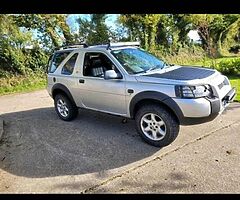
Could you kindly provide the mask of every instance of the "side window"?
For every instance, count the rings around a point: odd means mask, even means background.
[[[104,76],[104,72],[108,70],[114,70],[117,72],[115,73],[120,73],[113,63],[112,62],[105,54],[101,53],[93,52],[95,53],[90,52],[92,53],[87,53],[85,54],[83,70],[83,74],[84,76],[101,77],[103,78]]]
[[[71,52],[61,52],[54,54],[51,64],[49,68],[49,73],[54,73],[59,66],[62,62],[69,54]]]
[[[74,68],[78,55],[78,53],[75,53],[65,64],[62,68],[61,74],[67,75],[71,75],[73,72]]]

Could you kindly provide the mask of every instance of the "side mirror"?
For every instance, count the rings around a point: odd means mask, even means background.
[[[104,79],[114,79],[119,78],[118,74],[113,70],[108,70],[104,72]]]

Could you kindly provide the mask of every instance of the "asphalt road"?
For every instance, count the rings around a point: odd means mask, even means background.
[[[3,137],[0,143],[0,193],[7,193],[240,193],[240,104],[232,103],[226,111],[214,121],[200,125],[181,127],[179,137],[170,145],[161,149],[149,145],[143,142],[135,131],[134,121],[130,120],[123,125],[122,118],[91,111],[80,110],[78,118],[71,122],[60,121],[53,108],[53,101],[45,90],[35,92],[15,95],[0,96],[0,115],[4,122],[4,128]]]

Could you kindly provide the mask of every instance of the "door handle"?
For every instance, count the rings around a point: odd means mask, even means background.
[[[84,83],[86,81],[84,79],[80,79],[79,82],[80,83]]]
[[[134,93],[134,90],[133,89],[129,89],[126,91],[130,94]]]

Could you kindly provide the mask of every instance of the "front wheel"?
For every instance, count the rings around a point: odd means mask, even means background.
[[[156,105],[152,104],[154,105],[149,105],[143,106],[138,110],[135,116],[136,126],[136,128],[142,139],[149,144],[158,147],[163,147],[168,145],[174,141],[178,135],[179,131],[179,123],[174,115],[166,109],[160,106],[161,105]]]
[[[78,112],[78,110],[77,108],[65,95],[61,94],[57,94],[54,99],[55,109],[58,115],[61,119],[65,121],[69,121],[73,119],[77,116]]]

